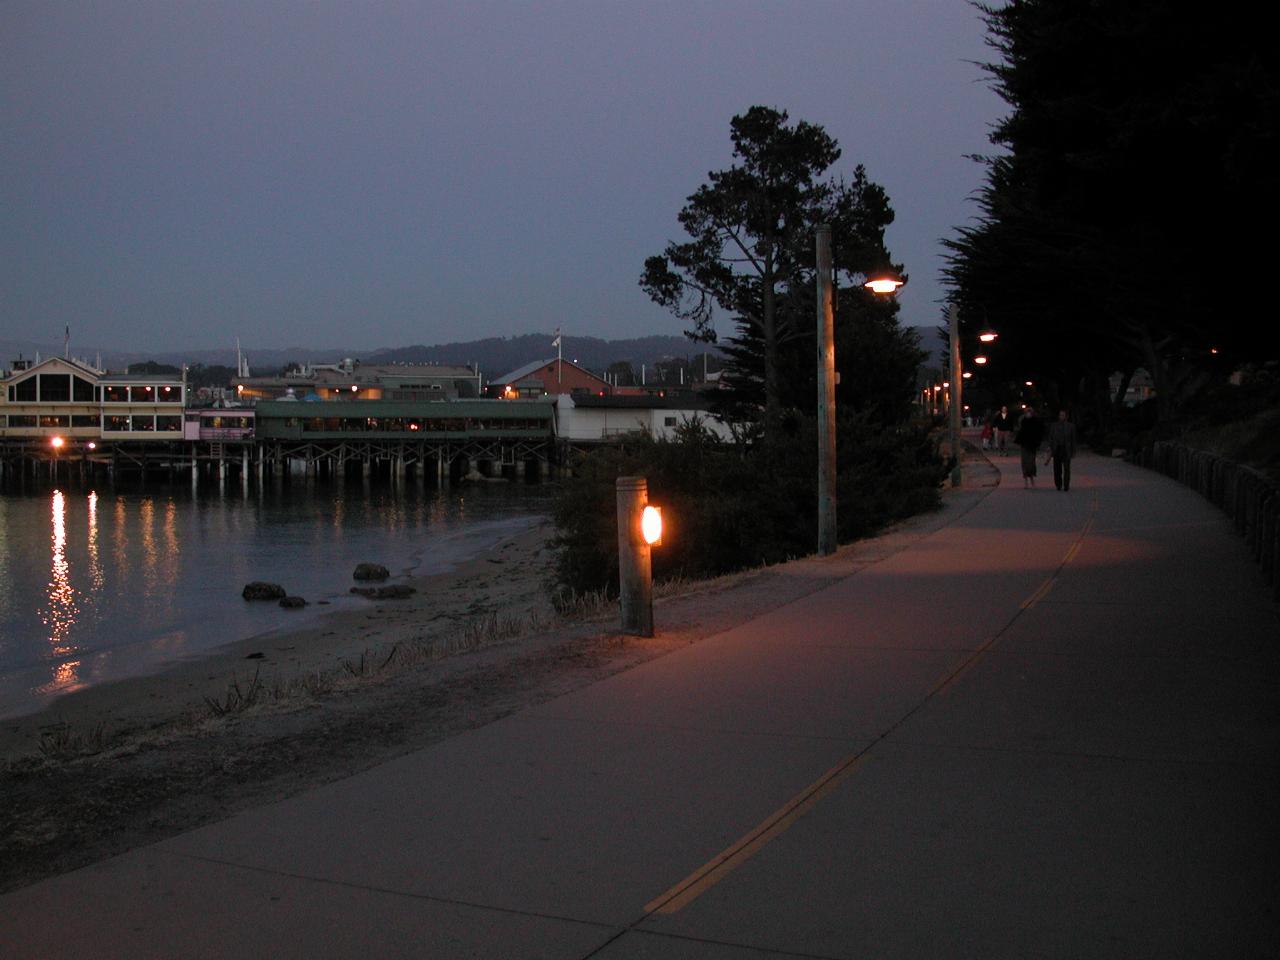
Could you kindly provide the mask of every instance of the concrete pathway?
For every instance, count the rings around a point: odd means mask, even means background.
[[[433,957],[747,960],[764,957],[1275,957],[1280,891],[1271,851],[1277,838],[1279,617],[1242,545],[1215,508],[1170,480],[1116,461],[1081,457],[1071,492],[1022,488],[1015,457],[1007,457],[999,487],[959,494],[948,522],[926,536],[906,537],[869,565],[866,546],[814,564],[849,568],[846,579],[747,624],[571,694],[351,778],[0,898],[0,955],[6,958]]]

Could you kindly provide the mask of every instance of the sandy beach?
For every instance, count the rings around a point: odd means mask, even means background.
[[[152,675],[79,691],[55,702],[46,711],[0,723],[0,890],[9,890],[348,775],[585,685],[778,608],[898,551],[954,517],[965,500],[952,498],[942,512],[919,517],[875,538],[842,548],[833,558],[810,558],[703,582],[659,586],[655,600],[656,638],[621,635],[614,604],[567,617],[556,614],[549,599],[553,559],[547,522],[511,538],[449,573],[409,581],[416,591],[409,599],[369,601],[362,607],[326,614],[295,631],[278,631],[231,644],[214,655]]]

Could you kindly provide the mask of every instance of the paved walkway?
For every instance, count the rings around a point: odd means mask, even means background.
[[[594,685],[351,778],[0,898],[0,954],[8,959],[73,957],[438,957],[758,960],[762,957],[1273,957],[1277,940],[1277,686],[1280,621],[1242,544],[1211,505],[1168,479],[1113,460],[1081,457],[1071,493],[1023,489],[1012,456],[998,461],[1005,481],[984,496],[963,493],[950,523],[869,565],[849,551],[824,563],[849,566],[850,577],[749,623]]]

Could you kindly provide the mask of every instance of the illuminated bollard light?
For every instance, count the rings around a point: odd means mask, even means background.
[[[621,628],[624,633],[648,637],[653,636],[651,545],[661,543],[662,519],[660,510],[648,504],[647,479],[643,477],[619,477],[616,482],[617,522],[618,530]]]

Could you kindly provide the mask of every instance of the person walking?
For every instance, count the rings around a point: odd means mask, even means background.
[[[1055,487],[1064,492],[1069,491],[1071,472],[1071,461],[1076,451],[1076,429],[1074,424],[1068,419],[1069,415],[1067,409],[1061,409],[1055,422],[1048,427],[1048,444],[1050,453],[1045,462],[1047,466],[1052,459]]]
[[[1013,426],[1007,406],[1002,406],[995,416],[992,423],[994,434],[994,445],[998,453],[1003,454],[1006,450],[1007,441]]]
[[[1021,449],[1021,467],[1025,487],[1029,488],[1034,486],[1037,472],[1036,461],[1039,449],[1044,439],[1045,431],[1043,422],[1038,416],[1034,407],[1029,407],[1019,422],[1014,441]]]

